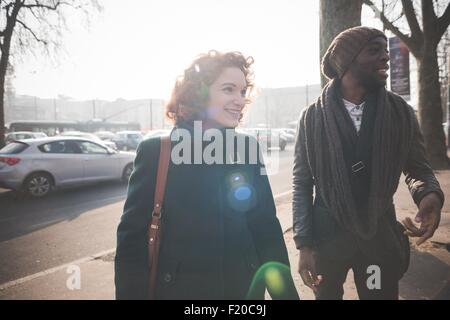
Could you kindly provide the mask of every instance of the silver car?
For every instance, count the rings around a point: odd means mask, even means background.
[[[37,138],[42,138],[47,137],[47,134],[46,134],[42,132],[18,131],[20,132],[14,132],[8,133],[5,137],[5,143],[7,144],[14,140],[32,139]]]
[[[118,152],[99,142],[81,138],[71,137],[49,137],[51,138],[29,139],[12,142],[0,150],[0,187],[22,191],[34,197],[41,197],[47,195],[53,188],[76,185],[90,182],[117,179],[127,182],[132,171],[135,154],[130,152]]]

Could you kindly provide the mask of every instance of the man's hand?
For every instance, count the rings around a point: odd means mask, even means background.
[[[404,219],[402,222],[406,229],[405,234],[411,237],[420,237],[416,243],[419,246],[428,239],[432,237],[435,231],[439,225],[441,214],[441,206],[442,204],[440,198],[433,192],[432,192],[423,197],[419,205],[419,210],[415,218],[415,222],[420,223],[420,228],[417,228],[409,217]]]
[[[322,279],[321,276],[317,276],[315,266],[315,258],[311,249],[309,248],[301,248],[300,251],[299,263],[298,267],[298,271],[305,285],[312,289],[315,292],[317,292],[317,287]]]

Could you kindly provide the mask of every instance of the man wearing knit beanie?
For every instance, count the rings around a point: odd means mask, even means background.
[[[323,57],[321,66],[322,68],[322,72],[328,79],[338,78],[342,78],[342,77],[360,52],[372,39],[381,38],[387,39],[383,32],[373,28],[363,27],[353,27],[342,32],[334,39]]]
[[[303,111],[299,121],[295,152],[293,176],[293,192],[294,240],[300,252],[299,271],[304,283],[314,291],[317,299],[342,299],[344,283],[349,269],[353,270],[355,282],[360,299],[398,299],[398,282],[409,267],[409,241],[407,235],[419,238],[418,245],[430,238],[438,227],[444,198],[441,188],[425,156],[423,140],[413,109],[400,97],[385,89],[389,59],[386,36],[379,30],[366,27],[355,27],[340,33],[332,42],[322,60],[322,73],[330,79],[316,102]],[[419,209],[414,221],[421,225],[417,227],[408,217],[402,224],[396,221],[393,199],[402,171],[405,175],[409,190]]]

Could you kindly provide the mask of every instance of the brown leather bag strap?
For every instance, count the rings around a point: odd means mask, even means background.
[[[161,217],[161,211],[165,190],[166,183],[169,164],[171,148],[170,140],[170,136],[162,136],[161,139],[160,153],[159,160],[157,176],[155,193],[154,198],[154,208],[152,214]]]
[[[154,207],[152,213],[151,222],[149,226],[148,237],[148,255],[149,277],[149,299],[154,299],[155,295],[157,271],[159,251],[161,236],[161,219],[164,196],[171,150],[171,142],[169,136],[163,136],[161,139],[161,143],[158,167],[156,185],[154,197]]]

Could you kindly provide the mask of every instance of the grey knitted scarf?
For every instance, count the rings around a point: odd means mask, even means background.
[[[339,89],[339,80],[332,80],[324,88],[314,108],[309,109],[306,115],[306,148],[309,162],[317,190],[322,197],[325,204],[338,222],[342,227],[365,240],[369,240],[376,234],[378,222],[380,217],[392,203],[394,193],[397,189],[403,166],[407,158],[413,135],[413,121],[414,117],[412,109],[398,96],[381,88],[377,91],[376,115],[373,136],[371,175],[367,208],[367,212],[359,213],[352,194],[349,175],[344,158],[342,145],[336,121],[336,114],[338,106],[336,96]]]

